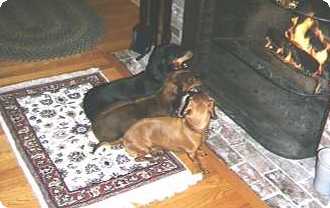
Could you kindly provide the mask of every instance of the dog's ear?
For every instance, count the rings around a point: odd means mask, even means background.
[[[186,103],[181,113],[179,113],[183,116],[181,117],[185,117],[185,116],[190,114],[191,110],[192,110],[191,97],[187,97],[189,98],[186,100]]]
[[[215,112],[215,103],[214,99],[210,98],[208,105],[208,107],[211,117],[211,119],[216,119],[217,117],[216,113]]]
[[[183,110],[182,115],[182,117],[186,117],[185,116],[190,114],[191,112],[191,108],[189,104],[187,105],[189,106],[185,106],[187,107]]]

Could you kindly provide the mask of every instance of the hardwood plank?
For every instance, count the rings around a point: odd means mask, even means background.
[[[263,208],[268,206],[262,201],[261,201],[255,193],[251,191],[247,184],[246,184],[235,174],[230,170],[228,168],[224,162],[218,160],[216,155],[205,145],[201,148],[207,155],[201,159],[202,165],[208,172],[202,181],[186,190],[185,192],[178,194],[168,200],[152,204],[151,208],[173,208],[171,207],[180,208],[214,208],[218,207],[233,208]],[[185,154],[179,154],[180,159],[190,168],[195,169],[193,164]]]
[[[26,208],[27,206],[31,207],[38,207],[39,205],[37,201],[34,196],[33,192],[26,179],[22,171],[18,166],[15,158],[7,142],[3,132],[1,132],[0,137],[0,200],[3,204],[9,208]]]
[[[0,86],[6,85],[26,80],[44,77],[47,75],[54,75],[60,67],[62,71],[60,73],[67,71],[68,72],[80,70],[86,68],[107,64],[108,60],[102,54],[108,54],[112,52],[124,49],[129,48],[131,37],[132,39],[132,29],[138,20],[139,9],[128,0],[88,0],[89,4],[94,7],[95,11],[104,18],[106,32],[104,36],[93,49],[80,54],[66,57],[40,61],[28,62],[23,62],[8,60],[0,60]]]

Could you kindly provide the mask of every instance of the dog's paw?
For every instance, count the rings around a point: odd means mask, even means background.
[[[209,175],[210,173],[211,172],[207,169],[202,169],[202,171],[201,171],[203,175]]]
[[[208,154],[205,152],[201,150],[197,151],[197,156],[200,157],[206,157]]]
[[[146,161],[149,159],[147,157],[143,156],[139,156],[134,158],[135,162],[141,162]]]
[[[151,152],[151,156],[154,157],[159,157],[163,155],[164,155],[164,151],[163,150],[155,149],[157,150],[154,150]]]

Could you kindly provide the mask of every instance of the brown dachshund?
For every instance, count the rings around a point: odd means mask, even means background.
[[[186,152],[192,161],[197,162],[200,166],[199,159],[196,155],[201,144],[205,141],[207,129],[211,118],[215,117],[215,113],[214,106],[215,108],[214,100],[212,99],[204,93],[198,92],[190,97],[189,102],[183,113],[184,117],[182,118],[172,117],[166,116],[162,117],[146,118],[139,121],[129,128],[123,137],[122,142],[127,152],[132,156],[136,158],[143,158],[148,154],[158,149],[162,149],[176,151],[182,151]]]
[[[97,116],[92,126],[93,132],[100,142],[113,142],[122,137],[129,127],[137,121],[143,118],[159,116],[171,115],[176,108],[177,103],[179,103],[182,95],[192,89],[201,85],[200,80],[195,77],[193,73],[187,70],[178,70],[170,73],[166,79],[163,88],[155,95],[141,98],[132,103],[128,103],[106,109]],[[99,147],[97,146],[95,150]]]

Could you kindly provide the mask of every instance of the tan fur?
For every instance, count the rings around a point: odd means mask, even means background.
[[[139,121],[132,126],[125,134],[122,139],[124,147],[129,154],[136,158],[144,157],[155,149],[162,149],[176,151],[185,151],[191,159],[196,162],[197,156],[196,158],[197,151],[206,138],[206,131],[211,118],[214,114],[214,100],[209,97],[205,94],[200,92],[192,96],[185,110],[184,117],[180,118],[166,116],[162,117],[146,118]]]
[[[200,80],[196,78],[192,72],[185,70],[178,70],[170,73],[165,81],[164,86],[160,92],[155,95],[147,96],[149,97],[138,98],[132,102],[119,105],[112,107],[106,109],[98,115],[92,125],[93,132],[100,142],[113,142],[122,137],[129,127],[137,121],[143,118],[159,116],[166,116],[172,114],[176,108],[177,103],[179,103],[182,95],[193,88],[201,85]]]

